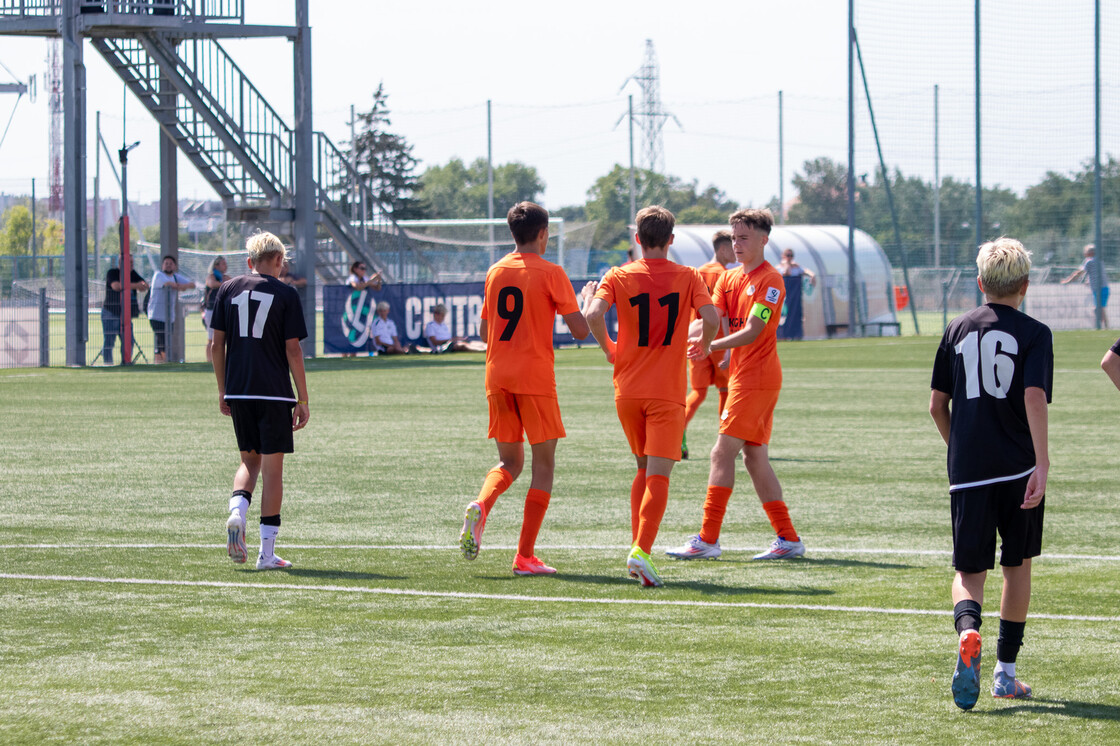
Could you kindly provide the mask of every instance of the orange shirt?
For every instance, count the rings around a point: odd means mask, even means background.
[[[689,322],[695,310],[712,302],[704,282],[695,269],[677,264],[666,259],[643,259],[609,270],[595,295],[618,308],[618,332],[614,368],[615,398],[659,399],[684,404],[687,387],[687,335]]]
[[[701,276],[710,293],[714,291],[717,282],[719,278],[726,270],[724,266],[717,261],[713,260],[698,267],[697,271]]]
[[[713,303],[728,319],[730,332],[734,333],[744,328],[755,305],[759,304],[770,312],[762,333],[749,345],[733,348],[730,369],[729,388],[774,390],[781,389],[782,378],[780,362],[777,353],[776,335],[785,294],[783,277],[773,266],[765,261],[748,274],[743,267],[725,272],[720,278],[713,296]]]
[[[717,261],[713,260],[698,267],[697,270],[705,284],[710,294],[714,293],[715,287],[720,276],[727,271],[725,267]],[[710,359],[716,366],[724,359],[725,351],[716,351],[711,354]],[[722,327],[716,331],[715,339],[723,336]],[[697,365],[705,363],[703,359],[689,362]],[[698,317],[698,313],[694,313],[694,318]]]
[[[487,343],[485,377],[485,389],[488,394],[503,390],[512,393],[556,397],[554,365],[553,330],[556,314],[567,315],[579,311],[572,284],[561,267],[534,254],[514,251],[502,258],[489,269],[485,283],[485,295],[481,318],[487,321]]]

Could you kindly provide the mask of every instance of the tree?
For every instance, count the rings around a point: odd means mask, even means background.
[[[22,205],[15,205],[5,212],[3,218],[3,231],[0,231],[0,255],[11,256],[23,256],[30,255],[30,250],[32,231],[32,222],[30,210]]]
[[[658,174],[645,169],[637,169],[635,173],[636,204],[638,209],[651,204],[660,204],[673,212],[679,224],[723,224],[737,207],[736,203],[729,201],[724,193],[713,185],[699,192],[697,181],[685,182],[677,177]],[[630,214],[629,169],[616,164],[610,173],[598,179],[588,192],[588,201],[585,206],[586,219],[598,221],[594,243],[600,248],[627,248],[630,241],[628,226],[634,217]]]
[[[420,185],[415,170],[419,162],[412,154],[413,146],[407,142],[403,136],[391,133],[387,129],[391,123],[384,84],[380,83],[373,95],[373,106],[369,111],[356,114],[360,129],[351,145],[352,152],[356,157],[361,178],[395,219],[407,219],[420,217],[422,209],[414,195]]]
[[[488,170],[486,158],[476,159],[469,167],[456,157],[446,165],[429,167],[420,177],[419,199],[423,204],[427,217],[433,219],[461,219],[484,218],[488,215]],[[496,218],[503,218],[511,206],[522,201],[539,201],[539,195],[546,187],[535,168],[516,162],[496,166],[493,173],[494,193],[494,213]]]
[[[788,222],[798,224],[847,224],[847,207],[848,197],[847,182],[848,174],[847,167],[826,157],[822,157],[804,162],[804,175],[795,172],[792,181],[799,194],[798,202],[791,207],[788,214]]]

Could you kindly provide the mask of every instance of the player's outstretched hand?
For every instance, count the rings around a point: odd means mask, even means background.
[[[293,410],[292,431],[296,431],[306,426],[310,418],[309,405],[302,403],[297,403]]]
[[[229,405],[225,400],[224,395],[219,395],[219,409],[221,413],[226,416],[231,416],[231,411]]]
[[[592,280],[587,282],[581,291],[581,295],[584,301],[584,308],[592,300],[598,287],[598,283]]]
[[[1039,464],[1029,477],[1024,497],[1024,501],[1020,508],[1025,509],[1031,509],[1037,507],[1044,497],[1048,470],[1048,466]]]

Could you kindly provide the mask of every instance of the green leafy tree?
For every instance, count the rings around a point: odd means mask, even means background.
[[[3,231],[0,231],[0,255],[11,256],[25,256],[30,254],[30,250],[32,231],[32,222],[30,210],[22,205],[15,205],[7,210],[3,216]]]
[[[651,204],[659,204],[672,211],[680,224],[722,224],[738,206],[714,185],[699,192],[697,181],[685,182],[677,177],[658,174],[645,169],[635,170],[636,205],[638,209]],[[630,212],[629,169],[616,164],[611,172],[599,178],[588,192],[588,201],[585,206],[585,219],[598,221],[594,245],[605,249],[628,248],[630,240],[628,226],[633,218]]]
[[[351,147],[358,163],[360,176],[395,219],[408,219],[422,217],[422,207],[415,195],[420,183],[415,171],[419,161],[412,154],[413,146],[402,136],[388,131],[391,123],[386,93],[382,82],[373,94],[373,106],[369,111],[357,114],[358,129]]]
[[[444,166],[431,166],[420,176],[419,200],[423,203],[427,217],[433,219],[464,219],[485,218],[488,213],[488,170],[486,158],[479,158],[468,166],[455,157]],[[537,202],[545,186],[535,168],[516,162],[495,166],[493,175],[494,191],[494,216],[501,219],[515,203],[527,200]]]
[[[792,179],[793,184],[798,192],[798,201],[788,211],[788,222],[794,224],[837,224],[846,225],[848,221],[847,214],[848,193],[847,184],[848,172],[847,167],[826,157],[822,157],[804,162],[803,173],[795,173]]]

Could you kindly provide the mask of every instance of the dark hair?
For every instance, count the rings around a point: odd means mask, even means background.
[[[519,246],[528,244],[536,240],[542,230],[548,228],[549,214],[547,210],[539,205],[528,201],[523,201],[513,206],[507,213],[507,221],[515,242]]]
[[[354,261],[350,266],[350,272],[353,274],[357,274],[358,267],[363,265],[366,263],[363,261]]]
[[[773,224],[773,215],[769,209],[764,208],[762,209],[744,209],[737,211],[730,216],[729,220],[729,224],[733,226],[738,223],[742,223],[749,227],[756,229],[768,235],[770,234]]]
[[[642,209],[637,213],[636,220],[638,239],[643,248],[659,248],[667,246],[672,236],[675,225],[675,218],[672,212],[665,208],[657,205],[653,205]]]
[[[162,256],[162,261],[167,261],[165,260],[170,259],[178,266],[178,262],[176,257],[170,254]]]
[[[721,243],[725,243],[729,244],[733,243],[731,231],[727,229],[719,229],[712,237],[713,248],[718,247]]]

